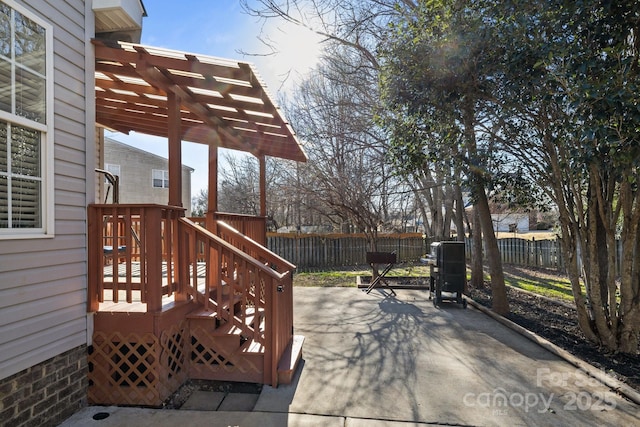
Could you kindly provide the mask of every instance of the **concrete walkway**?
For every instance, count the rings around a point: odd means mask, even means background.
[[[378,290],[367,294],[354,288],[294,288],[295,333],[305,335],[303,362],[292,384],[275,388],[265,386],[251,411],[218,411],[156,410],[136,408],[86,407],[63,423],[62,427],[89,426],[255,426],[397,426],[422,425],[494,426],[640,425],[638,405],[629,401],[575,367],[471,306],[466,310],[457,304],[445,303],[437,309],[427,298],[427,291],[397,290],[397,297],[388,297]],[[98,411],[108,415],[103,421],[92,419]]]

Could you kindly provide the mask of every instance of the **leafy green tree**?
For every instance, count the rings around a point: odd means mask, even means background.
[[[495,162],[493,140],[484,128],[493,115],[495,75],[498,71],[493,65],[495,61],[491,28],[485,21],[481,11],[469,7],[468,2],[456,1],[420,2],[415,17],[391,25],[388,41],[381,50],[382,62],[381,82],[384,111],[381,117],[392,135],[392,143],[407,162],[418,168],[426,158],[432,161],[451,165],[465,180],[465,186],[469,189],[482,230],[491,277],[492,310],[505,315],[509,310],[500,255],[491,217],[487,192],[492,182],[493,168]]]
[[[434,153],[435,160],[457,163],[477,196],[480,188],[493,191],[510,172],[505,163],[519,171],[518,179],[533,184],[557,205],[560,217],[561,241],[574,296],[579,323],[587,339],[610,350],[637,353],[640,327],[640,202],[638,184],[640,180],[640,63],[640,5],[633,1],[555,1],[536,2],[516,1],[436,1],[422,4],[422,15],[395,27],[385,52],[383,85],[396,144],[411,153]],[[415,138],[415,128],[421,129],[421,138]]]
[[[504,27],[512,29],[510,40],[519,46],[519,52],[511,51],[508,71],[512,100],[516,88],[520,88],[519,106],[511,104],[511,149],[530,150],[532,155],[522,157],[524,165],[540,177],[539,182],[558,206],[564,251],[570,277],[580,325],[587,338],[611,351],[637,353],[640,328],[640,229],[640,200],[638,190],[640,178],[640,81],[639,69],[640,37],[640,6],[634,1],[603,2],[599,1],[563,2],[551,1],[541,6],[517,1],[526,18],[504,20]]]

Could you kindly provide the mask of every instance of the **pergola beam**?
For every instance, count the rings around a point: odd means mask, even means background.
[[[94,40],[96,59],[96,123],[125,132],[133,131],[168,137],[168,94],[172,93],[180,99],[180,135],[183,140],[209,145],[213,137],[217,146],[247,152],[259,157],[264,155],[306,162],[306,157],[293,131],[271,99],[251,65],[247,63],[180,52],[123,42]]]

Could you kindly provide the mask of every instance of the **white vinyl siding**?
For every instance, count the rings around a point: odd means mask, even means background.
[[[85,74],[86,45],[94,34],[91,28],[85,32],[92,3],[84,0],[53,1],[49,0],[0,0],[0,4],[7,5],[46,29],[48,42],[46,71],[48,100],[44,106],[46,123],[0,110],[0,122],[38,131],[41,136],[41,194],[44,211],[42,236],[46,232],[47,239],[38,239],[31,229],[10,230],[20,233],[0,238],[0,380],[67,351],[87,344],[87,245],[86,207],[88,202],[87,185],[93,191],[93,181],[87,183],[87,174],[93,170],[93,151],[88,151],[95,138],[94,115],[87,112],[93,102],[93,98],[88,100],[86,94],[93,94],[93,70]],[[22,157],[28,169],[35,167],[29,159],[35,156]],[[34,172],[24,170],[21,175],[31,176]]]

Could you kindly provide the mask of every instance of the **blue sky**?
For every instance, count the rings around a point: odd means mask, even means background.
[[[145,4],[148,16],[143,19],[142,43],[161,47],[235,59],[244,59],[236,52],[238,49],[249,50],[255,46],[254,38],[259,31],[259,25],[253,17],[243,14],[237,0],[215,0],[153,1],[146,0]]]
[[[313,66],[317,57],[317,39],[309,31],[273,22],[266,26],[256,18],[243,13],[238,0],[185,0],[179,1],[157,0],[144,0],[148,16],[143,18],[143,24],[141,44],[251,62],[257,67],[258,72],[265,81],[271,94],[277,98],[278,92],[289,90],[295,86],[295,76],[301,76]],[[183,164],[196,169],[192,176],[192,196],[197,194],[207,184],[207,148],[201,145],[183,142]],[[168,149],[165,139],[134,133],[129,135],[107,132],[106,136],[167,158]],[[260,55],[266,53],[267,49],[258,39],[261,33],[267,35],[277,43],[280,53],[273,56],[243,56],[240,52],[247,52]],[[294,77],[285,78],[291,70]]]

